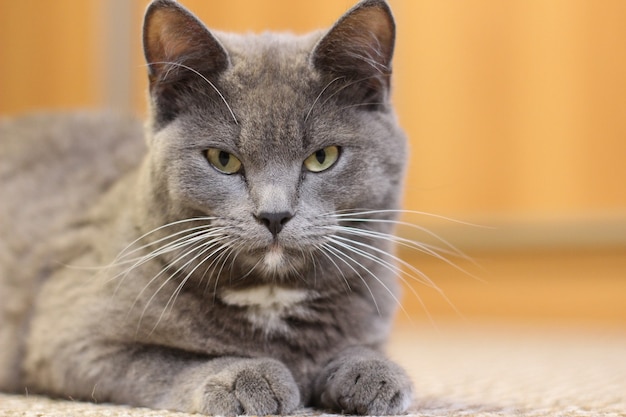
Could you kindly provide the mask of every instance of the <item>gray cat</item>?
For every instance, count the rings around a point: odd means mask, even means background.
[[[0,389],[210,414],[288,414],[305,405],[356,414],[403,414],[412,400],[411,382],[404,371],[381,353],[398,301],[390,235],[399,204],[406,154],[406,142],[388,99],[395,30],[391,12],[383,0],[365,0],[346,13],[329,31],[300,36],[268,34],[250,37],[210,32],[192,14],[171,0],[155,0],[147,9],[143,36],[150,86],[151,113],[144,136],[136,122],[112,115],[34,116],[1,123],[0,284]]]

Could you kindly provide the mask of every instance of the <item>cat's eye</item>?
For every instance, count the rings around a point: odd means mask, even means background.
[[[206,156],[210,164],[216,169],[222,173],[229,175],[238,173],[241,170],[242,166],[241,162],[236,157],[229,153],[225,151],[215,148],[211,148],[206,151]]]
[[[304,165],[307,170],[315,173],[324,171],[328,169],[334,165],[339,158],[340,148],[336,146],[329,146],[315,152],[305,159]]]

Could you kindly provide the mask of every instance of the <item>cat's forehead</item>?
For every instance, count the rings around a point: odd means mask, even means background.
[[[230,56],[230,67],[223,76],[220,83],[239,120],[240,132],[238,145],[241,151],[251,155],[262,156],[278,147],[284,152],[297,152],[305,146],[304,120],[318,89],[318,76],[311,66],[310,55],[319,36],[315,34],[306,36],[266,33],[268,34],[246,36],[226,35],[221,39]]]
[[[259,34],[239,34],[214,31],[216,37],[228,53],[232,64],[237,66],[243,62],[251,60],[260,60],[266,65],[270,65],[275,64],[280,65],[290,61],[295,62],[304,56],[306,59],[325,32],[317,31],[302,35],[298,35],[286,32],[285,33],[267,32]],[[252,64],[252,62],[248,62],[245,64]]]
[[[287,34],[265,33],[258,35],[243,35],[221,34],[220,40],[228,52],[230,64],[228,69],[223,75],[223,80],[231,90],[239,96],[244,96],[249,92],[263,91],[265,97],[293,94],[300,96],[305,94],[315,76],[310,60],[311,53],[321,34],[314,33],[302,36]]]

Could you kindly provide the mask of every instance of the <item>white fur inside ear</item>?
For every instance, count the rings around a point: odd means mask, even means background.
[[[263,285],[255,287],[238,290],[227,290],[222,293],[221,298],[224,303],[234,306],[247,308],[248,312],[247,318],[252,324],[269,332],[274,331],[288,331],[287,325],[282,319],[287,315],[294,315],[301,316],[305,314],[307,309],[301,303],[315,298],[319,295],[315,291],[296,289],[292,289],[269,285]]]

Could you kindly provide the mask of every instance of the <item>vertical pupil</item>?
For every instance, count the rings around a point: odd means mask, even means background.
[[[316,151],[315,156],[317,160],[320,164],[323,164],[326,158],[326,153],[324,149]]]
[[[227,166],[229,162],[230,158],[230,154],[224,151],[220,151],[218,158],[219,161],[222,166]]]

